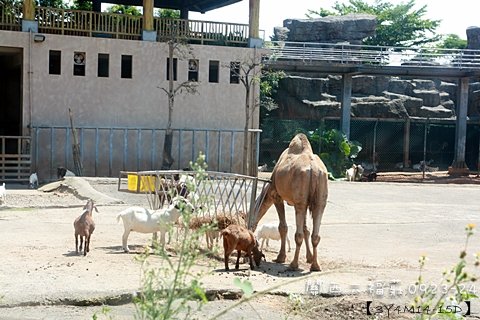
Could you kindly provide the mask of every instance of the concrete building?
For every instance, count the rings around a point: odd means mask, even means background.
[[[144,0],[143,24],[137,22],[139,18],[88,11],[63,10],[47,8],[30,8],[35,14],[25,12],[30,0],[24,2],[23,20],[13,17],[3,7],[0,19],[0,93],[3,98],[0,104],[0,180],[25,180],[35,170],[43,181],[55,178],[58,165],[74,170],[73,145],[79,146],[85,176],[117,176],[120,170],[159,170],[162,162],[163,141],[168,122],[169,101],[167,93],[169,89],[169,46],[167,42],[173,29],[182,41],[177,45],[173,55],[173,89],[179,89],[175,97],[172,119],[174,169],[186,167],[201,151],[206,155],[210,170],[242,172],[243,130],[245,126],[245,87],[240,80],[243,64],[259,59],[258,16],[247,25],[216,24],[196,21],[153,18],[150,0]],[[258,129],[258,107],[253,113],[250,128]],[[253,85],[250,102],[258,101],[258,85]],[[212,7],[228,4],[230,1],[207,1]],[[195,93],[188,93],[186,88],[195,86]],[[251,13],[259,3],[251,2]],[[184,16],[186,9],[179,8]]]

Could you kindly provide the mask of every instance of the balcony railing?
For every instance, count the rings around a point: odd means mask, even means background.
[[[270,49],[270,53],[265,60],[266,63],[274,63],[282,60],[301,61],[305,63],[320,62],[327,63],[350,64],[376,65],[381,66],[400,66],[440,68],[461,68],[480,69],[480,50],[462,49],[451,49],[428,47],[391,47],[359,45],[336,43],[312,43],[272,41],[266,43],[265,47]]]
[[[38,23],[38,31],[42,33],[93,37],[100,37],[122,39],[141,40],[143,25],[143,16],[138,16],[110,13],[42,7],[36,7],[35,14],[35,19]],[[157,33],[158,41],[165,41],[175,37],[191,43],[246,46],[250,27],[246,24],[241,24],[165,18],[154,18],[154,29]],[[0,30],[6,30],[21,31],[21,16],[0,5]]]

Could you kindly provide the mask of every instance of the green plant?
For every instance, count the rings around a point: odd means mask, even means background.
[[[142,288],[140,292],[134,299],[137,319],[176,319],[181,318],[188,319],[193,309],[192,304],[187,303],[192,300],[199,300],[200,304],[196,304],[197,310],[201,308],[203,303],[208,302],[200,280],[207,272],[193,273],[192,268],[201,257],[207,254],[199,249],[200,239],[211,226],[202,227],[197,230],[191,230],[188,226],[194,213],[185,206],[181,209],[184,231],[179,242],[173,246],[174,256],[173,258],[164,246],[154,246],[154,254],[161,258],[160,266],[152,266],[151,262],[157,260],[152,258],[148,248],[137,258],[142,264]],[[206,179],[206,171],[205,156],[201,154],[196,163],[190,165],[195,173],[195,181],[199,182]],[[187,186],[190,192],[195,192],[195,184],[190,182]]]
[[[459,315],[455,311],[455,306],[463,302],[473,299],[478,298],[474,293],[467,290],[465,285],[478,279],[477,275],[467,272],[467,251],[469,239],[473,236],[475,225],[471,223],[465,227],[466,235],[465,245],[459,256],[459,261],[451,268],[445,271],[439,286],[429,286],[424,290],[420,291],[415,298],[413,303],[414,307],[422,311],[419,317],[421,319],[437,319],[441,318],[454,319],[458,319]],[[420,265],[420,273],[416,283],[417,287],[425,286],[422,272],[426,262],[426,257],[422,256],[419,261]],[[475,261],[473,265],[476,269],[480,264],[480,253],[476,253],[474,256]]]
[[[320,157],[327,167],[328,171],[336,178],[345,176],[345,170],[352,165],[353,161],[358,155],[362,148],[359,142],[355,141],[349,141],[344,133],[336,129],[331,129],[325,131],[320,128],[310,132],[307,135],[312,143],[314,151],[319,150]]]
[[[364,39],[363,43],[367,45],[379,46],[417,46],[436,42],[441,37],[434,32],[440,24],[440,20],[432,20],[425,17],[427,10],[426,4],[417,10],[415,0],[411,0],[397,4],[382,0],[376,0],[372,4],[366,1],[360,0],[350,0],[348,1],[336,1],[331,11],[322,8],[318,11],[312,10],[308,10],[307,17],[312,18],[319,16],[356,14],[361,13],[376,15],[377,26],[374,35]]]

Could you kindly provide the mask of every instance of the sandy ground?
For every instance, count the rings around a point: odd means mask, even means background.
[[[464,228],[467,224],[480,222],[478,199],[479,187],[471,184],[395,183],[352,183],[336,181],[330,182],[329,198],[321,229],[321,240],[319,254],[322,273],[310,273],[303,253],[300,260],[301,271],[296,272],[286,271],[287,264],[276,264],[272,262],[279,247],[279,242],[271,241],[266,263],[251,272],[246,263],[237,271],[225,272],[221,256],[200,262],[196,269],[211,273],[202,280],[208,290],[238,290],[233,284],[234,278],[249,279],[257,292],[275,287],[276,295],[266,295],[248,305],[241,305],[222,319],[243,318],[258,319],[283,318],[312,319],[312,313],[304,314],[313,305],[318,307],[313,311],[317,319],[366,319],[365,301],[405,304],[412,301],[419,272],[418,259],[422,254],[429,257],[424,274],[426,283],[438,285],[443,270],[456,262],[465,242]],[[0,319],[86,319],[102,310],[102,303],[113,304],[111,314],[114,319],[132,319],[135,307],[129,302],[131,295],[140,288],[140,265],[134,258],[150,241],[150,235],[131,233],[128,243],[135,253],[126,254],[121,251],[122,225],[117,223],[115,217],[124,208],[131,205],[149,206],[145,195],[117,191],[117,179],[86,179],[94,191],[84,186],[76,190],[62,188],[46,193],[36,190],[9,190],[6,207],[0,208],[0,249],[2,256],[0,267]],[[85,201],[83,195],[96,198],[99,211],[95,216],[97,227],[91,241],[91,251],[85,258],[74,253],[73,222]],[[207,304],[197,318],[209,317],[236,301],[218,300]],[[296,305],[285,296],[292,293],[305,294],[304,298],[315,299],[301,304],[302,313],[295,315],[291,309]],[[470,253],[479,251],[480,239],[476,234],[469,243]],[[403,291],[402,295],[391,296],[388,289],[393,282]],[[272,207],[262,222],[277,222],[276,213]],[[323,297],[313,296],[305,290],[314,288],[312,284],[318,285]],[[476,317],[480,317],[480,303],[473,301],[472,312]],[[290,225],[294,222],[293,208],[288,207],[287,215]],[[471,290],[479,294],[480,288],[472,284]],[[291,260],[293,251],[286,254]]]

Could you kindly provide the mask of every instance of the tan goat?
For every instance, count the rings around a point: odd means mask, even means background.
[[[95,229],[95,224],[93,218],[93,210],[98,211],[97,207],[94,205],[93,200],[89,199],[83,209],[84,209],[83,213],[78,217],[74,220],[75,238],[75,245],[77,254],[82,251],[82,246],[84,251],[84,257],[89,252],[89,248],[90,240],[92,234]],[[80,239],[80,245],[78,244]]]

